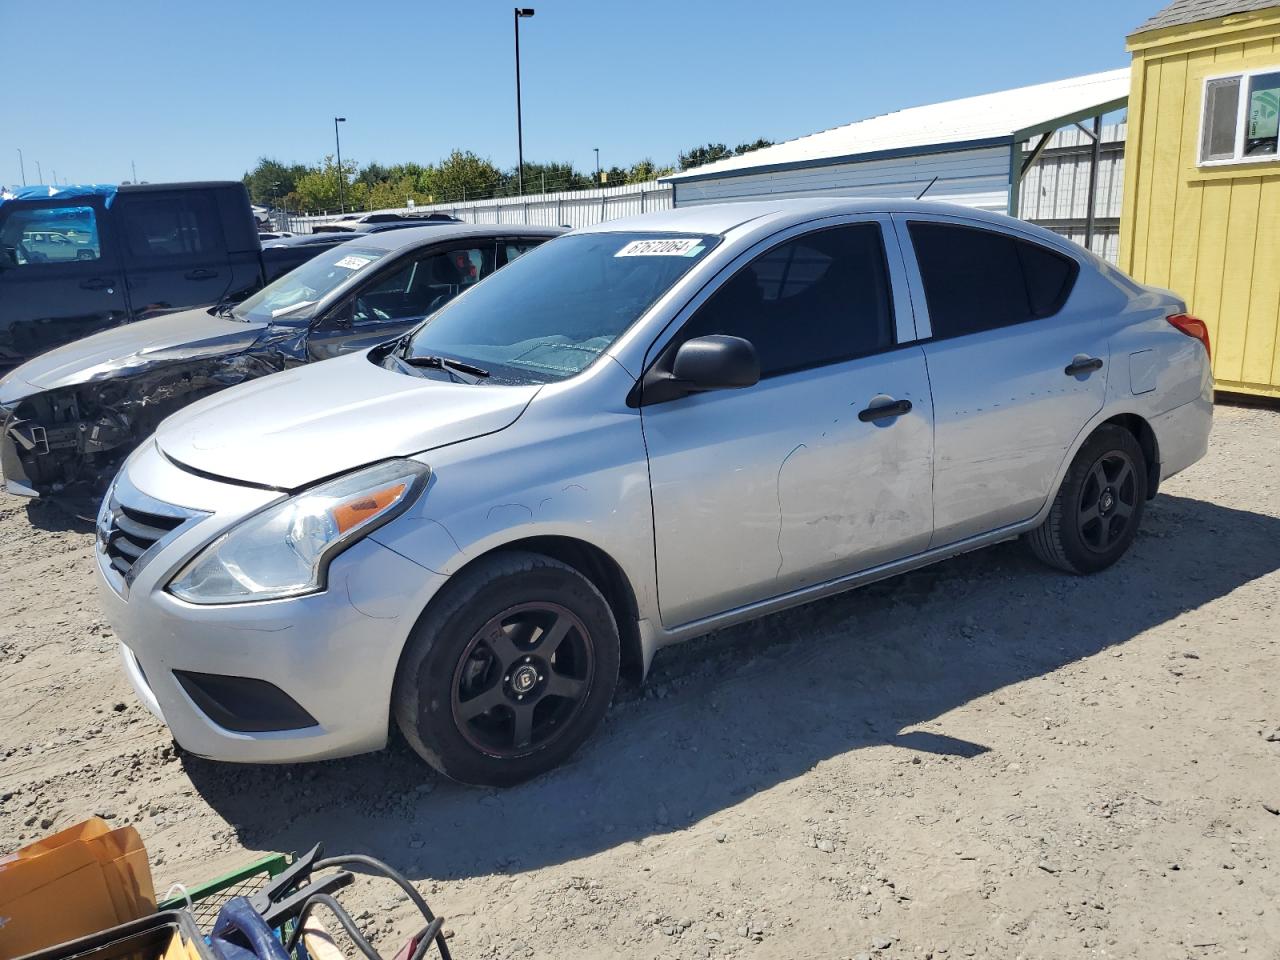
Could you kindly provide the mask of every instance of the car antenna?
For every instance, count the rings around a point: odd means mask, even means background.
[[[921,199],[938,180],[938,176],[935,176],[915,198],[917,200]]]

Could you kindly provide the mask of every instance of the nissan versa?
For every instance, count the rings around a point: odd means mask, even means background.
[[[548,242],[460,296],[400,340],[232,388],[173,415],[123,465],[97,518],[100,589],[135,690],[189,752],[230,761],[297,761],[380,749],[394,722],[419,754],[448,776],[471,783],[512,784],[560,763],[593,732],[608,707],[621,668],[642,675],[658,647],[1019,535],[1048,564],[1078,575],[1104,570],[1127,550],[1158,484],[1205,454],[1212,416],[1208,333],[1172,294],[1139,285],[1078,246],[1023,221],[929,202],[798,200],[699,206],[609,222]]]

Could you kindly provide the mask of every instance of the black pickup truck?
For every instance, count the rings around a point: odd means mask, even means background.
[[[325,248],[302,245],[263,250],[245,186],[235,180],[162,184],[22,187],[0,192],[0,373],[51,348],[110,327],[185,308],[241,299]]]

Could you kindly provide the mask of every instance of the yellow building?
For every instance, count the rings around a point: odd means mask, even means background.
[[[1206,322],[1211,333],[1213,368],[1218,390],[1280,398],[1280,41],[1280,0],[1177,0],[1135,31],[1126,41],[1133,58],[1119,265],[1140,281],[1171,289],[1187,300],[1190,311]]]

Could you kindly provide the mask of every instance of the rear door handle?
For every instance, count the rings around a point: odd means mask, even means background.
[[[858,419],[863,422],[873,422],[885,419],[901,416],[911,411],[912,405],[910,401],[906,399],[877,404],[874,399],[871,405],[859,412]]]
[[[1064,373],[1069,376],[1077,376],[1081,374],[1092,372],[1102,368],[1104,364],[1103,360],[1099,358],[1082,357],[1075,359],[1065,367]]]
[[[185,273],[185,278],[192,280],[212,279],[218,277],[218,272],[205,268],[197,268]]]
[[[83,289],[90,290],[102,290],[106,289],[109,293],[114,284],[113,280],[106,278],[92,278],[80,282],[79,286]]]

